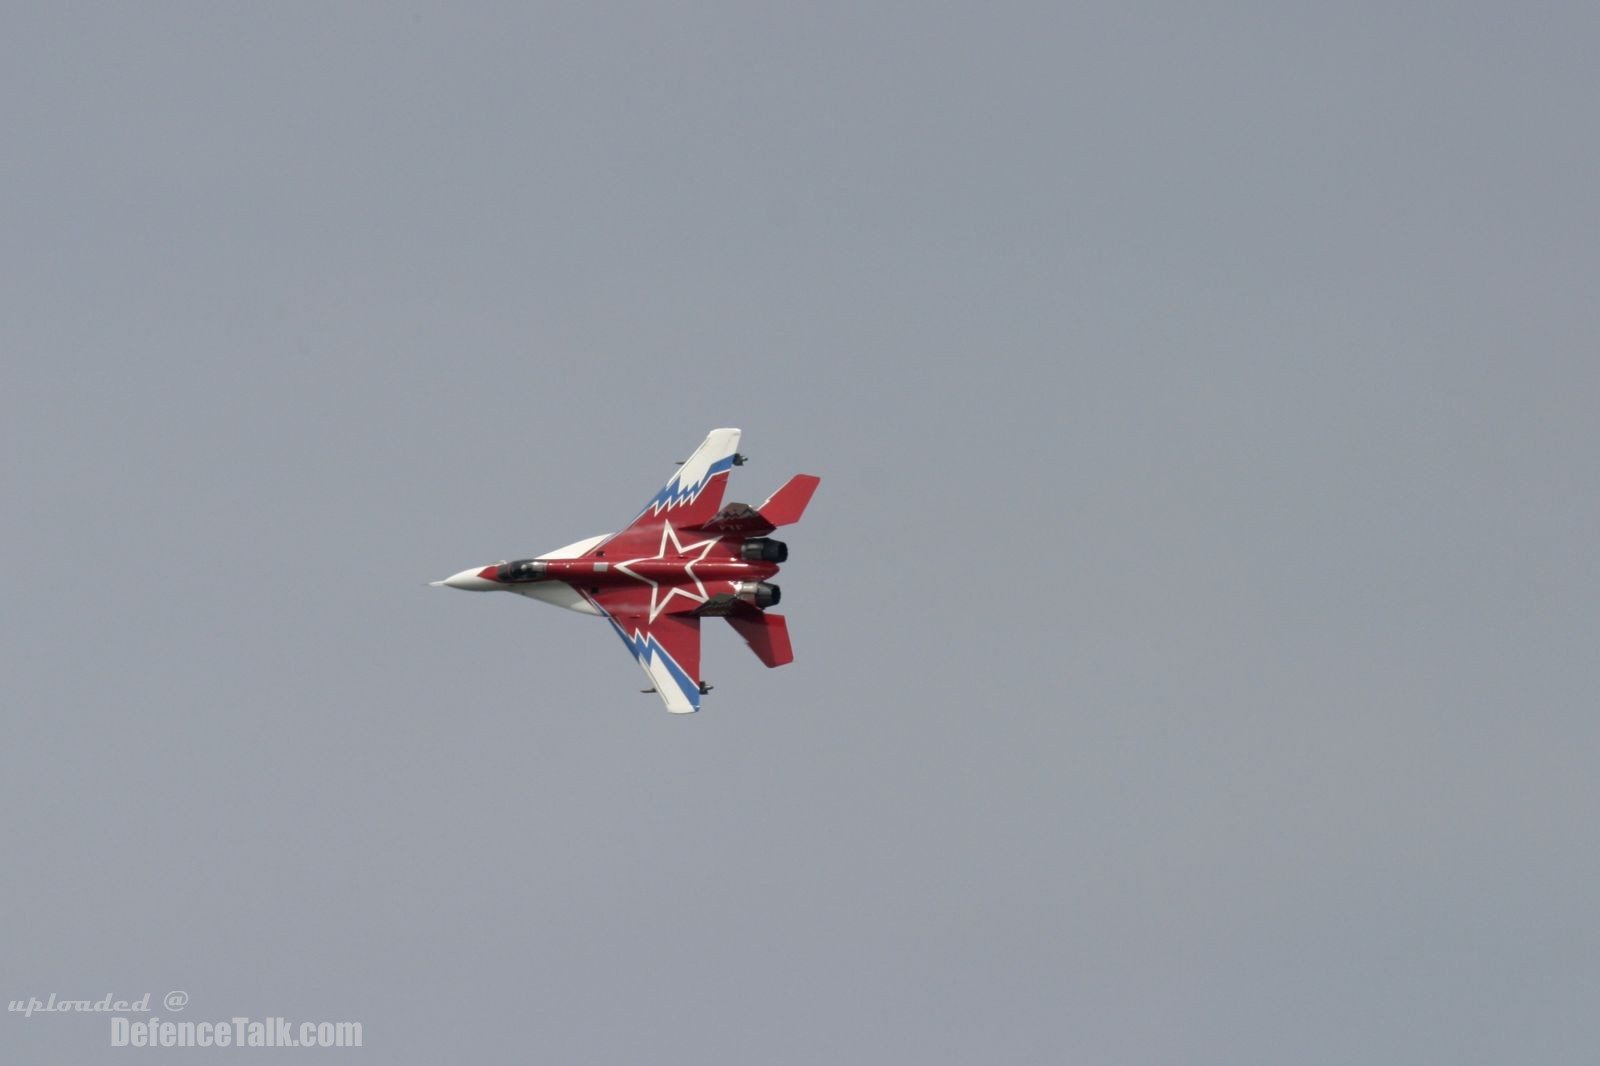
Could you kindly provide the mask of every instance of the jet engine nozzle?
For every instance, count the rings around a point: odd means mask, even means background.
[[[777,564],[785,562],[788,557],[788,548],[784,542],[769,538],[753,538],[745,540],[741,546],[741,557],[747,561],[763,561]]]
[[[781,599],[781,589],[778,585],[765,582],[734,582],[734,597],[762,609],[777,605]]]

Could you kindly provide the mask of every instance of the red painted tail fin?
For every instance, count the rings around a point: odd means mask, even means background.
[[[820,477],[801,474],[795,476],[757,508],[741,503],[728,504],[711,519],[696,528],[703,530],[723,534],[741,533],[750,536],[760,536],[771,532],[777,527],[798,522],[820,483]]]
[[[798,522],[820,482],[820,478],[812,475],[797,474],[756,509],[773,528]]]
[[[794,660],[784,616],[761,612],[752,608],[727,615],[727,620],[740,635],[755,654],[768,668],[784,665]]]

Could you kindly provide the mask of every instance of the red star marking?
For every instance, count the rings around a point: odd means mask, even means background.
[[[686,545],[680,542],[672,525],[668,522],[663,524],[662,539],[657,555],[652,557],[643,557],[617,563],[617,569],[642,582],[651,586],[651,607],[649,620],[652,624],[674,596],[681,596],[694,602],[705,603],[708,598],[704,585],[693,571],[693,567],[705,558],[717,541],[717,537]],[[640,562],[664,560],[668,558],[668,546],[669,540],[674,550],[670,558],[684,557],[695,549],[700,549],[699,554],[685,564],[685,573],[698,590],[698,594],[676,585],[669,588],[665,595],[660,595],[660,584],[653,579],[639,575],[631,569],[632,565]]]

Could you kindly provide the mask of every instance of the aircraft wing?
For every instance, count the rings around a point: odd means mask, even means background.
[[[612,588],[588,597],[599,607],[643,670],[669,712],[682,714],[697,711],[700,705],[700,618],[692,614],[658,614],[652,622],[649,592],[641,585],[638,590]]]
[[[736,428],[713,429],[694,452],[684,461],[628,527],[613,535],[595,550],[614,557],[620,553],[641,554],[658,551],[664,524],[670,522],[676,528],[700,526],[716,515],[725,491],[729,472],[735,463],[741,431]]]

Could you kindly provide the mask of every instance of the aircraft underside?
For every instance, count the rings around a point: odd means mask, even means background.
[[[669,710],[682,714],[696,710],[709,687],[700,679],[700,618],[723,616],[764,664],[772,668],[793,661],[785,617],[766,612],[781,601],[781,588],[770,581],[789,554],[786,544],[765,535],[800,518],[821,479],[798,474],[757,508],[737,503],[718,509],[730,469],[744,460],[736,451],[739,429],[715,429],[628,527],[614,534],[592,537],[538,557],[503,562],[466,570],[434,584],[472,591],[508,591],[557,606],[606,618],[638,661]]]

